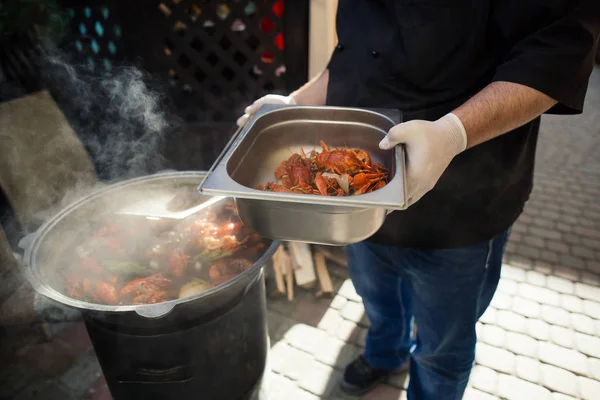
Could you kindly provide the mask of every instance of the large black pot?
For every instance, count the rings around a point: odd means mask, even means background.
[[[40,228],[25,254],[25,274],[37,292],[63,304],[80,309],[110,390],[115,399],[251,399],[259,385],[264,372],[268,349],[268,344],[263,267],[279,245],[273,241],[253,266],[228,282],[194,296],[151,305],[112,306],[84,302],[67,296],[61,289],[64,285],[59,270],[65,249],[74,248],[75,241],[91,216],[117,211],[124,205],[155,199],[159,202],[172,197],[175,189],[184,186],[198,186],[204,176],[205,172],[169,172],[130,180],[106,187],[87,196],[63,210]]]

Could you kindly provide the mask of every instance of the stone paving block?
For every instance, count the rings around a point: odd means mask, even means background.
[[[313,356],[303,351],[297,349],[284,342],[277,342],[272,348],[269,356],[270,367],[272,371],[285,376],[293,380],[297,380],[311,368],[314,359]]]
[[[520,379],[513,376],[501,374],[499,377],[498,386],[498,394],[499,396],[508,400],[549,400],[552,398],[549,390],[541,386]]]
[[[560,277],[564,278],[573,282],[577,282],[579,280],[579,276],[580,272],[578,270],[564,266],[556,266],[555,268],[554,275]]]
[[[540,318],[540,305],[535,301],[516,296],[512,300],[512,311],[516,313],[524,316],[530,318]]]
[[[549,306],[547,305],[541,305],[541,316],[544,321],[548,323],[565,327],[570,327],[570,313],[562,308]]]
[[[598,261],[588,261],[590,260],[586,261],[586,269],[597,274],[599,274],[600,272],[600,262]]]
[[[329,308],[325,313],[319,322],[317,327],[325,331],[330,335],[335,335],[339,327],[343,320],[339,311],[331,308]]]
[[[583,400],[598,400],[598,395],[600,392],[600,382],[583,377],[579,377],[579,387],[581,398]]]
[[[581,243],[581,235],[577,234],[574,228],[572,233],[566,233],[562,235],[562,241],[571,245],[575,245]]]
[[[552,394],[552,400],[577,400],[576,398],[562,394],[562,393],[555,392],[553,393]]]
[[[541,367],[542,382],[545,387],[553,391],[577,397],[579,396],[578,383],[576,375],[568,371],[551,365],[543,364]]]
[[[517,245],[516,252],[516,254],[522,256],[527,259],[532,261],[528,261],[528,264],[530,267],[533,266],[533,260],[538,258],[540,254],[540,250],[538,248],[523,244],[519,244],[521,245]]]
[[[595,301],[585,300],[583,302],[583,310],[584,314],[588,316],[597,320],[600,320],[600,303]]]
[[[341,311],[341,316],[346,319],[358,324],[365,319],[365,311],[362,303],[357,303],[350,300],[344,307]]]
[[[600,358],[600,338],[598,337],[588,335],[577,332],[575,335],[575,339],[576,349],[580,352],[591,357]]]
[[[547,250],[541,250],[540,252],[539,259],[550,263],[557,263],[559,258],[557,253],[553,251]]]
[[[498,347],[503,347],[505,340],[505,334],[506,334],[505,330],[499,327],[494,325],[486,324],[481,329],[481,339],[486,343],[493,346]]]
[[[600,381],[600,359],[592,358],[588,358],[589,364],[589,376],[594,379]]]
[[[597,273],[591,273],[586,271],[582,271],[581,274],[580,278],[580,282],[583,283],[597,287],[600,286],[600,275]]]
[[[469,381],[470,386],[485,392],[493,394],[496,393],[498,374],[497,372],[491,369],[481,365],[477,365],[472,369]]]
[[[77,361],[66,373],[61,376],[60,383],[72,391],[73,395],[77,398],[81,398],[92,383],[96,381],[102,374],[101,368],[96,358],[95,354],[91,352]]]
[[[362,298],[357,294],[355,289],[350,279],[346,279],[343,283],[339,291],[338,290],[338,295],[340,295],[344,297],[349,300],[357,302],[362,302]]]
[[[533,264],[534,264],[533,258],[518,254],[511,254],[507,252],[506,255],[509,258],[507,259],[509,264],[522,269],[525,270],[530,270],[533,268]]]
[[[575,332],[571,329],[566,328],[558,326],[552,325],[550,329],[550,337],[553,343],[566,348],[570,348],[574,346]]]
[[[552,251],[557,253],[564,254],[568,254],[569,252],[569,246],[562,242],[555,240],[548,240],[546,243],[547,248]]]
[[[554,228],[556,224],[552,221],[548,219],[542,218],[537,218],[532,220],[533,224],[543,228],[549,229]],[[531,236],[530,239],[538,239],[535,237]],[[544,216],[543,212],[544,212],[542,209],[541,215]],[[543,240],[540,246],[541,248],[543,245]],[[541,206],[545,208],[545,205]],[[533,240],[532,243],[534,243]]]
[[[506,278],[502,278],[499,282],[498,287],[498,291],[512,296],[516,294],[517,292],[518,286],[516,282],[510,279]]]
[[[526,318],[521,315],[514,313],[511,311],[497,310],[496,321],[497,325],[504,329],[508,331],[521,332],[526,332]]]
[[[553,240],[560,240],[562,235],[558,232],[553,230],[544,229],[539,227],[533,226],[531,226],[529,230],[530,230],[531,234],[535,235],[541,238]]]
[[[583,303],[581,299],[575,296],[571,295],[567,295],[563,294],[562,296],[561,294],[561,307],[571,312],[576,313],[581,313],[583,310]]]
[[[543,362],[568,370],[579,375],[587,375],[588,368],[587,365],[587,357],[578,351],[561,347],[551,343],[545,342],[540,342],[539,347],[539,359]]]
[[[600,287],[577,282],[575,285],[575,293],[579,298],[595,301],[600,301]]]
[[[505,342],[505,348],[510,351],[516,354],[530,357],[535,358],[537,357],[538,346],[538,342],[533,338],[529,336],[523,334],[512,332],[507,332]]]
[[[339,383],[339,374],[331,367],[315,360],[311,364],[310,368],[304,375],[300,377],[297,383],[300,388],[321,397],[327,397]]]
[[[343,368],[352,361],[359,354],[359,349],[355,346],[333,337],[328,337],[320,343],[316,348],[314,356],[316,360],[335,368]]]
[[[559,257],[559,262],[563,265],[577,269],[581,270],[585,269],[585,262],[581,258],[570,255],[565,254],[561,254]]]
[[[526,323],[526,333],[531,336],[539,340],[543,341],[548,340],[550,332],[550,325],[543,321],[536,319],[528,319]]]
[[[492,300],[491,305],[495,308],[499,310],[509,310],[511,309],[512,297],[501,292],[496,292]]]
[[[507,264],[503,264],[501,271],[501,277],[509,279],[516,282],[525,282],[525,272],[523,269]]]
[[[320,343],[328,337],[327,333],[317,328],[303,324],[296,324],[284,335],[284,339],[292,346],[311,354],[314,354],[317,347]]]
[[[354,323],[350,321],[342,319],[340,323],[336,332],[336,336],[337,338],[347,342],[356,344],[359,341],[361,330],[365,328],[361,328]]]
[[[549,276],[547,279],[546,286],[550,289],[556,291],[560,293],[568,294],[572,294],[574,290],[574,286],[572,282],[566,279],[560,277],[554,276]]]
[[[497,397],[478,390],[473,388],[468,387],[465,391],[463,398],[463,400],[494,400],[498,399]]]
[[[558,222],[556,225],[556,227],[559,231],[567,233],[572,231],[573,227],[570,225],[562,222]]]
[[[527,271],[526,276],[526,281],[531,284],[538,286],[545,286],[546,282],[546,276],[543,274],[536,271]]]
[[[575,226],[573,230],[575,234],[592,239],[600,239],[600,232],[596,231],[596,230],[585,227],[579,226]]]
[[[514,373],[515,367],[515,355],[506,350],[498,348],[482,343],[477,343],[476,348],[476,362],[479,364],[500,372],[510,374]]]
[[[515,222],[512,227],[512,232],[523,234],[526,234],[528,230],[527,227],[528,226],[519,220]]]
[[[496,309],[492,307],[488,307],[481,317],[480,321],[486,324],[494,324],[496,321],[496,317],[497,313]]]
[[[571,324],[574,329],[579,332],[586,334],[593,335],[595,331],[595,324],[594,320],[589,317],[585,315],[579,314],[571,314]]]
[[[541,375],[540,373],[542,364],[538,361],[531,358],[518,355],[516,358],[516,375],[520,378],[529,381],[533,383],[537,383],[541,380]]]
[[[300,388],[297,387],[289,394],[285,397],[287,398],[288,395],[290,399],[299,400],[319,400],[322,398],[319,396],[317,396]]]
[[[584,259],[588,259],[592,260],[595,259],[595,255],[594,251],[586,247],[580,246],[571,246],[571,251],[574,256],[579,257]]]
[[[330,304],[329,307],[335,310],[340,310],[346,305],[348,301],[346,298],[339,294],[337,294],[333,299]]]
[[[269,400],[285,399],[289,398],[290,394],[294,392],[297,388],[296,383],[280,374],[273,373],[268,376],[268,394]]]
[[[545,304],[553,306],[558,306],[560,299],[559,294],[549,289],[536,286],[526,283],[519,283],[519,296],[535,301]]]
[[[543,250],[541,251],[540,252],[540,258],[535,260],[534,263],[534,270],[544,275],[551,275],[553,271],[553,264],[550,262],[554,263],[554,261],[550,261],[541,259],[543,251],[544,253],[545,251]]]

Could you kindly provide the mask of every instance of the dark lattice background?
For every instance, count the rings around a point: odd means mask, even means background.
[[[286,1],[284,10],[284,0],[231,0],[227,1],[193,0],[132,1],[125,2],[107,2],[64,1],[71,20],[72,35],[69,44],[83,61],[92,67],[109,71],[117,61],[137,61],[146,70],[164,77],[171,87],[171,97],[182,117],[188,122],[207,122],[234,121],[248,102],[266,93],[284,93],[306,80],[307,70],[308,9],[306,1]],[[294,65],[291,72],[294,76],[288,80],[290,60]],[[290,48],[287,37],[292,39]]]

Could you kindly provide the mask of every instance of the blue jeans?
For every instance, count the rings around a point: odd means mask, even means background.
[[[465,248],[422,250],[380,245],[364,242],[349,246],[347,250],[350,276],[358,294],[362,297],[367,315],[371,324],[366,339],[365,357],[372,367],[384,369],[399,368],[411,355],[408,400],[459,400],[463,396],[475,358],[476,333],[475,324],[490,303],[499,281],[503,252],[509,232],[505,232],[488,241]],[[411,336],[413,320],[419,328],[415,339]]]

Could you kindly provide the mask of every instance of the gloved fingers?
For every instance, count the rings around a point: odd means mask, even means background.
[[[247,123],[250,118],[250,116],[249,114],[245,114],[238,118],[238,119],[236,122],[238,127],[242,127],[243,126]]]
[[[249,106],[245,108],[244,112],[246,113],[244,114],[252,115],[257,112],[259,108],[265,103],[267,99],[263,97],[257,100]]]
[[[411,121],[406,123],[402,123],[395,126],[390,129],[387,135],[383,138],[379,144],[380,148],[385,150],[390,149],[401,143],[406,143],[413,131]]]

